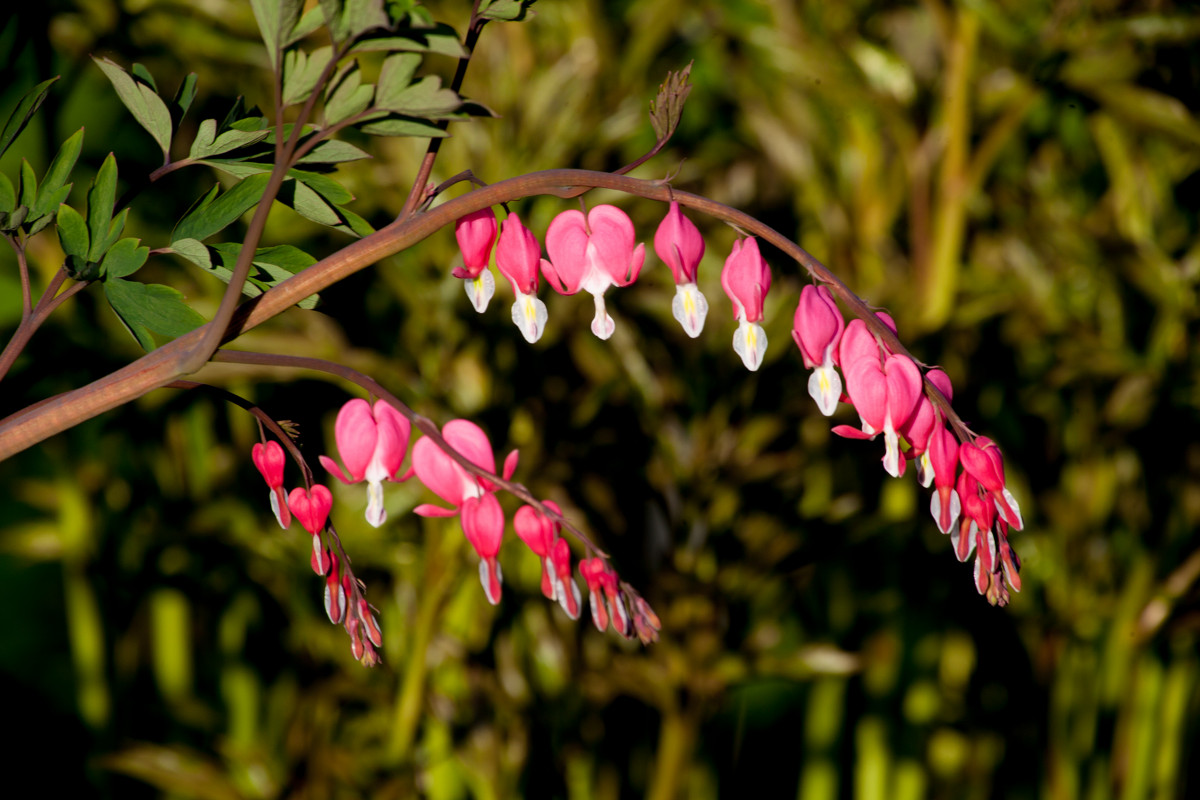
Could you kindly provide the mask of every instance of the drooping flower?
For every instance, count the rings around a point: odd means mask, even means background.
[[[459,515],[464,534],[481,559],[480,578],[489,601],[494,604],[499,602],[502,576],[497,558],[504,529],[503,512],[493,493],[497,489],[493,483],[470,473],[456,462],[431,439],[426,437],[419,440],[413,447],[413,464],[416,475],[426,487],[454,507],[450,509],[430,504],[418,505],[413,512],[428,517],[447,517]],[[491,445],[485,433],[473,422],[460,419],[450,421],[443,427],[442,436],[450,446],[474,464],[490,473],[495,473],[495,460]],[[510,479],[517,465],[518,455],[516,449],[505,458],[503,478]]]
[[[958,459],[958,443],[954,435],[939,422],[935,426],[929,438],[925,456],[929,461],[935,487],[930,506],[931,513],[943,534],[950,533],[961,511],[961,500],[955,488]]]
[[[842,381],[834,368],[839,362],[838,348],[844,328],[844,320],[828,288],[806,285],[802,290],[798,306],[794,316],[793,338],[801,352],[805,367],[814,370],[808,382],[808,392],[825,416],[831,416],[836,409],[842,390]]]
[[[581,595],[578,586],[573,579],[569,546],[566,539],[558,538],[554,543],[551,549],[550,557],[557,579],[555,583],[556,599],[567,614],[572,620],[578,619],[581,608]]]
[[[850,438],[872,439],[880,432],[884,432],[885,442],[884,468],[891,476],[898,477],[903,474],[905,463],[900,453],[898,432],[908,421],[915,410],[923,385],[919,370],[910,358],[900,355],[891,355],[881,364],[877,350],[855,350],[857,361],[847,361],[847,349],[843,346],[841,363],[846,377],[846,390],[862,421],[861,431],[849,426],[836,426],[833,433]],[[851,326],[845,332],[850,336]]]
[[[383,502],[382,481],[394,481],[406,453],[411,430],[410,422],[387,402],[378,399],[373,408],[363,399],[356,398],[347,402],[339,412],[335,425],[335,440],[349,476],[330,458],[323,455],[319,457],[320,463],[341,482],[349,484],[367,480],[368,487],[367,521],[375,527],[381,526],[387,517]]]
[[[705,243],[698,229],[681,211],[678,202],[671,201],[667,214],[656,230],[654,248],[659,257],[672,271],[677,287],[676,295],[672,303],[673,315],[692,339],[698,337],[702,331],[708,309],[707,300],[697,287],[697,269],[705,251]]]
[[[326,578],[326,584],[324,592],[324,605],[328,617],[333,624],[338,624],[345,616],[347,597],[347,593],[340,576],[340,560],[336,554],[331,554],[331,565]]]
[[[464,279],[466,292],[474,308],[480,313],[484,312],[495,290],[495,283],[491,272],[487,269],[492,248],[497,232],[497,223],[494,211],[489,207],[464,216],[456,221],[455,233],[463,258],[463,267],[452,270],[454,277]]]
[[[541,258],[541,251],[535,235],[522,224],[516,213],[510,213],[502,225],[495,255],[497,267],[512,287],[516,299],[512,307],[512,319],[529,343],[537,342],[542,335],[547,318],[547,307],[537,296],[539,268],[544,269],[547,262]]]
[[[293,515],[310,534],[317,535],[324,529],[329,513],[332,508],[332,495],[328,488],[320,484],[314,484],[310,490],[299,487],[292,490],[288,497],[288,505]]]
[[[517,534],[540,560],[542,565],[542,575],[541,586],[544,596],[548,599],[554,600],[557,595],[556,584],[558,580],[550,555],[560,528],[558,523],[543,514],[535,507],[526,505],[521,507],[514,516],[513,525]],[[557,504],[552,501],[543,501],[548,508],[561,515],[561,510]]]
[[[286,495],[283,489],[284,469],[286,459],[283,449],[278,442],[272,440],[264,444],[256,443],[252,449],[252,461],[268,485],[270,492],[270,506],[281,528],[286,529],[290,526],[291,516],[287,503]]]
[[[959,456],[963,469],[974,477],[990,496],[1003,519],[1013,528],[1019,530],[1023,529],[1023,522],[1016,499],[1006,487],[1005,482],[1003,459],[999,449],[990,439],[981,436],[976,438],[974,443],[964,442],[959,449]]]
[[[637,279],[644,261],[644,244],[636,243],[633,224],[625,212],[611,205],[597,205],[586,216],[578,210],[563,211],[551,223],[545,236],[549,261],[542,261],[542,272],[552,287],[561,294],[572,295],[582,290],[594,295],[595,315],[591,327],[594,335],[607,340],[615,330],[615,323],[606,311],[603,295],[610,286],[626,287]]]
[[[910,447],[905,457],[916,461],[918,480],[922,486],[929,487],[934,477],[927,449],[931,435],[940,418],[932,402],[922,389],[922,393],[918,400],[917,407],[907,423],[900,430]],[[932,368],[925,374],[926,379],[936,387],[947,400],[952,399],[952,386],[948,377],[942,369]]]
[[[630,621],[619,586],[620,582],[617,573],[611,569],[606,560],[599,557],[594,557],[580,561],[579,570],[588,587],[593,621],[598,630],[603,632],[611,619],[614,630],[623,635],[629,635]]]
[[[733,305],[733,315],[738,324],[738,328],[733,337],[733,348],[749,370],[756,371],[761,365],[767,346],[767,338],[759,323],[763,318],[763,303],[771,285],[771,274],[769,266],[761,255],[755,237],[749,237],[734,243],[730,256],[726,259],[722,274],[722,285]]]

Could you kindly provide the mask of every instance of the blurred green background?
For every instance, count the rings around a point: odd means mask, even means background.
[[[878,468],[881,445],[836,439],[805,392],[807,376],[789,334],[802,275],[773,250],[766,365],[750,375],[729,347],[733,326],[718,274],[735,232],[699,218],[709,246],[700,281],[712,307],[702,339],[690,341],[670,316],[671,273],[652,256],[638,285],[608,295],[618,333],[606,344],[591,336],[587,300],[546,296],[551,318],[542,342],[528,347],[509,320],[507,285],[480,317],[448,272],[457,251],[450,230],[327,291],[318,311],[292,311],[239,342],[247,348],[334,358],[369,373],[435,421],[467,416],[483,424],[499,450],[522,449],[518,478],[592,531],[663,617],[662,641],[646,649],[571,621],[539,595],[537,560],[511,534],[501,555],[507,581],[502,605],[488,606],[456,520],[419,520],[409,509],[434,498],[413,483],[389,489],[387,526],[366,526],[362,487],[336,487],[335,520],[384,624],[384,665],[367,671],[353,661],[344,632],[326,621],[303,533],[277,529],[248,454],[257,430],[246,413],[194,392],[160,391],[0,463],[0,673],[7,691],[8,775],[36,768],[43,788],[82,796],[199,798],[514,797],[1083,798],[1180,798],[1200,794],[1200,403],[1197,290],[1200,268],[1200,14],[1187,2],[843,2],[542,0],[531,21],[487,27],[463,89],[502,117],[453,127],[433,179],[470,169],[488,182],[547,167],[617,168],[654,143],[645,108],[666,72],[693,61],[694,90],[673,145],[636,173],[737,206],[793,237],[872,303],[889,308],[914,354],[950,373],[960,414],[1001,445],[1028,527],[1011,538],[1024,563],[1024,589],[1006,609],[990,608],[929,517],[927,492]],[[35,81],[63,74],[39,116],[0,166],[11,177],[24,156],[40,171],[66,135],[87,126],[75,196],[111,149],[125,181],[154,169],[152,141],[122,107],[88,54],[146,64],[169,94],[189,70],[200,74],[199,111],[221,119],[234,95],[269,106],[264,57],[247,2],[55,0],[28,5],[2,25],[0,105],[6,112]],[[0,415],[90,381],[139,354],[95,289],[58,311],[0,387]],[[299,424],[308,457],[330,450],[333,416],[354,390],[309,374],[223,365],[202,375]],[[399,211],[425,143],[401,139],[366,142],[376,157],[342,172],[362,215],[380,226]],[[136,204],[128,230],[154,248],[215,176],[193,167],[161,181]],[[158,256],[141,279],[171,283],[211,315],[222,287],[180,260]],[[280,208],[265,238],[325,255],[347,241]],[[14,258],[0,253],[0,333],[13,330],[21,314]],[[595,192],[588,201],[620,203],[649,243],[663,206]],[[548,197],[513,205],[538,235],[565,203]],[[39,287],[61,261],[52,233],[30,247]],[[468,2],[430,4],[462,32]],[[454,63],[431,56],[425,68],[449,76]]]

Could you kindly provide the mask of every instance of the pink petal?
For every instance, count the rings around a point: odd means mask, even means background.
[[[463,504],[461,522],[464,534],[481,558],[492,558],[499,554],[505,523],[503,511],[495,495],[487,493],[480,497],[467,498]]]
[[[463,255],[464,267],[468,275],[459,277],[476,277],[487,267],[493,243],[496,237],[497,225],[495,214],[490,207],[468,214],[455,222],[455,235]]]
[[[573,294],[578,292],[587,267],[586,256],[589,239],[586,220],[582,212],[574,208],[560,213],[551,223],[546,233],[546,246],[553,275],[542,270],[556,290],[563,294]]]
[[[594,248],[596,266],[609,276],[614,284],[623,286],[633,282],[640,271],[644,257],[644,245],[635,245],[636,236],[633,224],[625,212],[613,205],[598,205],[589,212],[587,222],[590,229],[590,242]]]
[[[349,474],[354,482],[361,481],[374,453],[377,438],[376,421],[369,404],[361,398],[354,398],[346,403],[339,412],[335,425],[335,437],[339,452]]]
[[[914,412],[918,401],[922,396],[923,383],[920,371],[912,360],[906,356],[892,354],[883,365],[887,383],[887,405],[893,428],[897,430],[907,422]]]
[[[510,213],[503,223],[495,254],[496,264],[502,275],[509,281],[514,293],[535,294],[538,287],[538,273],[541,260],[541,251],[536,236],[522,224],[516,213]]]
[[[286,458],[283,449],[279,443],[274,441],[270,441],[264,444],[256,443],[252,448],[252,461],[268,485],[272,489],[282,486],[283,482],[283,475]]]
[[[682,212],[678,203],[672,200],[666,215],[655,232],[654,247],[659,257],[671,270],[677,284],[695,283],[698,265],[702,259],[705,251],[705,243],[697,227]]]
[[[838,364],[837,347],[844,329],[844,321],[828,288],[824,286],[805,285],[802,290],[798,306],[794,316],[793,337],[802,354],[805,367],[811,369],[821,365],[827,348],[833,345],[835,358],[833,363]]]

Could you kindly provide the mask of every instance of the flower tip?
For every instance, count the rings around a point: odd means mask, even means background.
[[[767,348],[767,336],[760,325],[742,320],[733,338],[733,348],[740,357],[748,370],[757,371],[761,365]]]

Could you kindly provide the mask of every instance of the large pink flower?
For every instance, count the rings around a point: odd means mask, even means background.
[[[610,338],[616,325],[606,311],[603,296],[610,286],[626,287],[637,279],[644,261],[644,244],[636,243],[634,227],[626,213],[611,205],[600,205],[593,208],[586,217],[578,209],[561,212],[551,223],[545,236],[549,261],[542,261],[543,274],[554,289],[563,295],[572,295],[582,290],[594,295],[595,315],[592,325],[592,332],[602,339]]]
[[[381,526],[387,517],[383,502],[382,481],[394,481],[406,453],[411,430],[410,422],[386,401],[378,400],[373,407],[360,397],[347,402],[339,412],[335,425],[335,439],[348,475],[330,458],[323,455],[319,457],[320,463],[339,480],[346,484],[368,481],[367,521],[375,527]]]
[[[502,509],[494,495],[495,485],[468,472],[427,436],[417,441],[413,449],[413,466],[418,479],[427,487],[454,507],[449,509],[431,504],[418,505],[414,510],[418,515],[429,517],[447,517],[459,515],[464,534],[481,559],[480,578],[489,601],[493,604],[499,603],[502,575],[497,557],[502,539],[505,521]],[[485,433],[473,422],[460,419],[450,421],[443,427],[442,434],[448,444],[472,463],[490,473],[495,473],[495,460],[491,445]],[[515,449],[505,458],[503,478],[510,479],[517,465],[518,454]]]

